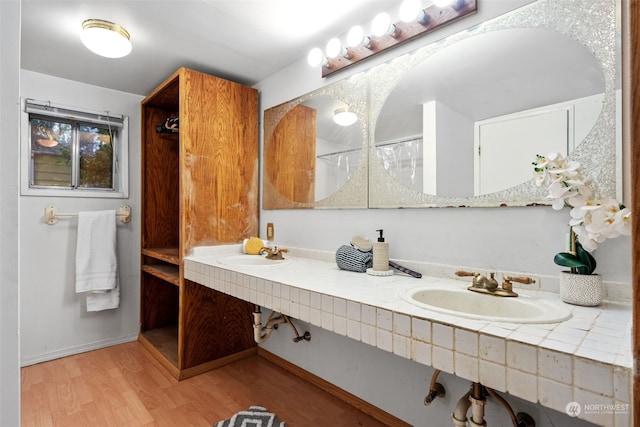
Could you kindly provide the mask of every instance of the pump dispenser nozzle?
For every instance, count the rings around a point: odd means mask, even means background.
[[[393,270],[389,270],[389,244],[385,242],[382,228],[375,231],[380,234],[373,246],[373,266],[370,273],[368,269],[367,273],[378,276],[385,276],[393,274]]]

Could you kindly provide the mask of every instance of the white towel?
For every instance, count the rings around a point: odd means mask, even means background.
[[[86,304],[88,312],[100,311],[110,309],[115,309],[119,307],[120,295],[119,288],[117,287],[109,291],[95,291],[87,293],[86,298]]]
[[[78,222],[76,256],[76,293],[87,292],[87,311],[97,311],[119,307],[119,290],[117,286],[116,229],[116,213],[113,209],[108,211],[80,212],[78,216]]]

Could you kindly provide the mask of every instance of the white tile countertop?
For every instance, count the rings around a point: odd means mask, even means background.
[[[238,266],[227,265],[217,262],[222,257],[241,254],[241,244],[197,248],[185,260],[185,278],[224,293],[393,353],[397,355],[548,407],[564,413],[569,402],[579,402],[584,406],[578,417],[605,426],[629,426],[632,376],[631,327],[631,305],[604,301],[599,307],[580,307],[562,303],[556,293],[517,288],[519,294],[560,304],[572,311],[572,318],[561,323],[525,324],[483,321],[444,314],[415,306],[402,299],[399,293],[418,286],[455,287],[465,289],[471,280],[457,280],[452,273],[459,268],[448,266],[433,267],[410,261],[398,263],[423,273],[436,271],[440,274],[417,279],[398,272],[389,277],[377,277],[338,269],[333,252],[288,248],[290,252],[284,256],[292,261],[272,267]]]

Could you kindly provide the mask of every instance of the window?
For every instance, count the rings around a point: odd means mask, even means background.
[[[26,99],[24,103],[23,135],[25,151],[23,158],[23,194],[42,195],[109,197],[126,197],[126,157],[128,126],[128,121],[126,117],[105,112],[99,113],[79,110]]]

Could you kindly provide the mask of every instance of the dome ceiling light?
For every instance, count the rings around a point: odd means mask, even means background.
[[[335,110],[333,119],[336,124],[340,126],[349,126],[355,123],[358,119],[357,115],[353,112],[349,111],[345,108],[340,108]]]
[[[129,32],[121,26],[112,22],[98,19],[87,19],[82,24],[82,30],[81,41],[91,51],[101,56],[109,58],[120,58],[129,54],[132,49]]]

